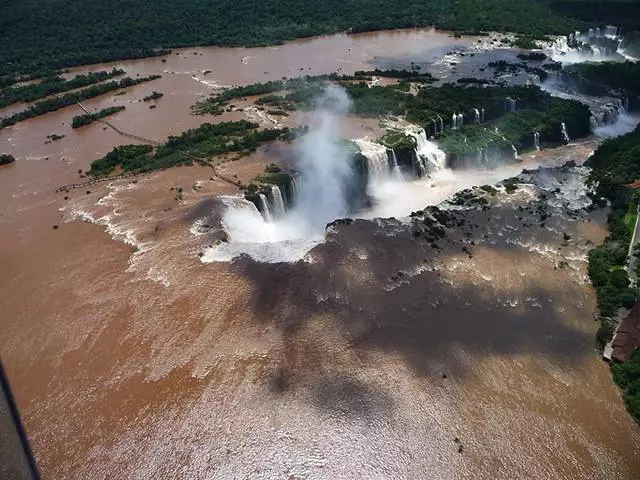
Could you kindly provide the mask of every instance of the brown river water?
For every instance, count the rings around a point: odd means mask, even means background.
[[[15,165],[0,168],[0,350],[44,479],[334,479],[338,478],[415,479],[636,479],[640,473],[640,429],[625,411],[620,394],[593,343],[595,298],[586,276],[586,250],[606,236],[602,212],[573,218],[558,213],[547,228],[526,228],[515,220],[517,207],[531,201],[525,188],[484,212],[469,213],[468,222],[483,226],[483,233],[459,231],[439,252],[412,238],[405,224],[395,220],[359,221],[330,229],[326,241],[310,252],[314,261],[291,264],[263,264],[244,258],[233,262],[203,263],[197,258],[216,234],[193,235],[193,223],[201,217],[218,226],[221,208],[215,196],[235,194],[235,187],[212,178],[210,168],[185,167],[56,194],[57,186],[80,181],[78,172],[115,146],[132,142],[98,124],[72,131],[68,124],[79,109],[71,107],[0,130],[0,150],[17,156]],[[239,111],[222,117],[192,117],[189,106],[221,85],[235,85],[296,75],[368,69],[377,58],[410,57],[429,61],[458,47],[480,48],[476,38],[457,39],[431,29],[314,38],[259,49],[188,48],[165,57],[83,67],[80,72],[121,66],[130,76],[162,73],[162,79],[128,89],[125,96],[108,95],[86,102],[92,108],[123,104],[128,108],[111,119],[118,127],[159,141],[205,122],[243,117]],[[591,140],[523,157],[524,164],[582,162],[597,145]],[[223,173],[247,181],[283,152],[270,146],[223,167]],[[343,132],[348,137],[376,134],[378,122],[347,117]],[[153,111],[140,99],[155,89],[165,94]],[[472,236],[476,241],[471,258],[459,247]],[[44,144],[50,133],[65,134],[64,140]],[[563,247],[560,232],[571,232],[571,243]],[[185,191],[181,202],[170,188],[181,186]],[[554,268],[565,258],[569,268]]]

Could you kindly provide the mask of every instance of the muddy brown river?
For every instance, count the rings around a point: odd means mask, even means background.
[[[179,168],[56,194],[57,186],[81,181],[78,172],[115,146],[133,142],[98,124],[72,131],[70,123],[78,108],[70,107],[0,130],[0,151],[15,155],[17,162],[0,170],[0,350],[44,479],[479,479],[636,479],[640,474],[640,429],[625,410],[621,396],[595,346],[595,296],[586,276],[586,251],[606,236],[604,212],[574,215],[563,205],[546,228],[526,226],[518,207],[536,202],[537,187],[521,187],[514,196],[498,195],[489,210],[466,213],[466,224],[437,250],[412,236],[406,223],[396,220],[359,221],[330,228],[325,241],[310,251],[311,261],[268,265],[244,257],[232,262],[202,263],[199,256],[213,240],[192,230],[197,219],[220,220],[219,196],[238,193],[232,185],[213,179],[211,170],[200,166]],[[241,118],[241,112],[219,117],[192,117],[189,105],[222,87],[293,76],[369,69],[381,58],[415,58],[432,63],[452,50],[488,48],[488,38],[458,38],[432,30],[410,30],[313,38],[265,48],[184,48],[165,57],[75,68],[75,72],[120,67],[130,76],[162,73],[161,79],[85,102],[92,108],[126,104],[127,109],[111,118],[118,127],[159,141],[205,122]],[[585,160],[598,143],[590,139],[557,149],[523,156],[524,167]],[[225,165],[222,171],[246,182],[279,156],[279,149],[262,147],[253,155]],[[347,138],[377,134],[378,122],[348,117],[342,127]],[[141,98],[154,90],[165,93],[152,111]],[[45,144],[47,134],[66,134],[61,141]],[[176,201],[172,187],[184,187],[184,200]],[[473,238],[472,256],[461,249]],[[562,245],[563,232],[571,233],[570,245]],[[456,186],[471,186],[473,180],[457,180]],[[570,267],[556,268],[563,259]]]

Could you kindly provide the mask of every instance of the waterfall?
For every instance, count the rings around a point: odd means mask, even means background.
[[[520,160],[518,152],[516,147],[512,143],[511,147],[513,152],[513,157],[514,161],[518,161]]]
[[[444,130],[444,123],[443,119],[439,114],[438,116],[440,128],[439,130],[441,134]]]
[[[264,194],[260,193],[259,195],[260,203],[260,212],[262,215],[265,221],[270,222],[272,221],[272,219],[267,198]]]
[[[395,177],[398,178],[400,177],[400,169],[398,163],[397,164],[397,159],[395,151],[392,149],[388,149],[391,153],[390,157],[392,165],[392,172]]]
[[[570,142],[570,139],[568,135],[565,122],[562,122],[561,125],[561,133],[563,137],[564,142],[567,144]]]
[[[464,115],[460,113],[460,114],[453,113],[452,116],[452,127],[453,129],[457,129],[461,128],[464,124]]]
[[[593,130],[598,127],[615,124],[618,120],[619,114],[627,112],[628,99],[622,100],[617,98],[603,105],[597,105],[591,112],[590,121],[591,129]]]
[[[446,154],[433,142],[428,141],[424,129],[416,126],[410,126],[405,130],[405,134],[414,138],[416,142],[416,149],[415,149],[417,164],[417,170],[423,175],[446,169]]]
[[[485,122],[485,109],[483,108],[481,108],[480,122],[483,123]]]
[[[540,149],[540,137],[539,132],[535,131],[533,135],[534,141],[534,146],[537,151],[541,150]]]
[[[369,181],[379,182],[389,177],[389,162],[387,152],[387,148],[384,146],[366,139],[356,139],[354,141],[360,149],[362,155],[366,158],[367,162]]]
[[[475,123],[477,124],[481,123],[480,116],[480,111],[476,108],[474,108]]]
[[[301,178],[297,176],[293,176],[295,177],[292,177],[291,185],[292,195],[292,199],[294,204],[298,201],[300,193],[299,185],[300,179]]]
[[[271,200],[273,207],[273,216],[279,218],[283,216],[285,212],[285,206],[280,188],[276,185],[271,185]]]

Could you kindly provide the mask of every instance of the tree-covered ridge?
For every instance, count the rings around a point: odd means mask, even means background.
[[[22,111],[6,117],[0,118],[0,129],[13,125],[19,122],[45,114],[104,94],[109,92],[128,87],[160,78],[160,75],[153,75],[146,77],[142,77],[134,79],[127,77],[119,81],[114,81],[91,86],[85,89],[41,101],[34,104]]]
[[[406,0],[402,2],[387,0],[326,0],[322,2],[306,0],[138,0],[83,0],[24,0],[0,2],[0,75],[31,72],[47,67],[53,68],[153,55],[165,48],[198,45],[243,45],[250,46],[272,44],[296,38],[346,31],[364,31],[434,25],[443,28],[469,31],[490,30],[511,31],[535,35],[570,32],[579,26],[579,22],[571,20],[548,7],[543,1],[517,0]]]
[[[19,102],[30,102],[44,98],[52,95],[61,93],[95,84],[125,74],[124,70],[114,68],[110,71],[93,72],[86,74],[80,74],[68,80],[56,75],[47,77],[36,83],[12,87],[8,87],[0,91],[0,108]]]
[[[192,165],[194,161],[204,164],[208,164],[210,158],[226,153],[235,152],[249,152],[255,150],[260,144],[278,139],[288,139],[292,132],[286,128],[282,129],[258,130],[259,125],[244,120],[214,124],[205,123],[196,128],[185,131],[180,136],[170,136],[166,143],[154,149],[148,145],[128,145],[117,147],[104,157],[92,162],[90,174],[94,176],[102,176],[109,175],[117,169],[127,172],[138,173],[183,165]]]
[[[79,128],[83,126],[88,125],[96,121],[119,112],[125,110],[126,106],[115,106],[103,109],[94,113],[81,115],[73,117],[71,125],[73,129]]]
[[[569,67],[566,71],[571,75],[576,75],[581,78],[598,85],[618,89],[622,89],[640,96],[640,63],[628,62],[612,62],[590,63],[576,64]]]

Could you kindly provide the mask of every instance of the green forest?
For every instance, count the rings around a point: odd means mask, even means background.
[[[355,32],[421,26],[433,26],[470,32],[486,30],[512,31],[537,36],[548,34],[565,34],[586,25],[583,21],[572,18],[556,9],[546,0],[406,0],[402,2],[387,0],[327,0],[320,2],[305,0],[96,0],[25,0],[19,1],[1,0],[0,9],[0,75],[35,72],[47,68],[57,69],[68,66],[163,54],[167,48],[197,45],[259,45],[272,44],[295,38],[346,31]]]
[[[608,317],[612,317],[620,306],[629,308],[633,305],[638,295],[637,289],[630,288],[628,274],[622,267],[626,264],[628,251],[635,222],[635,212],[638,205],[638,193],[624,186],[640,179],[640,126],[635,131],[626,135],[604,142],[586,164],[592,168],[588,181],[596,188],[594,199],[601,205],[607,204],[601,198],[610,201],[611,211],[608,218],[609,235],[602,245],[589,252],[588,274],[596,291],[600,313],[603,317],[597,335],[597,340],[602,346],[612,338],[613,326]],[[614,379],[622,389],[625,402],[632,415],[640,422],[640,350],[623,364],[616,363],[612,365]]]

